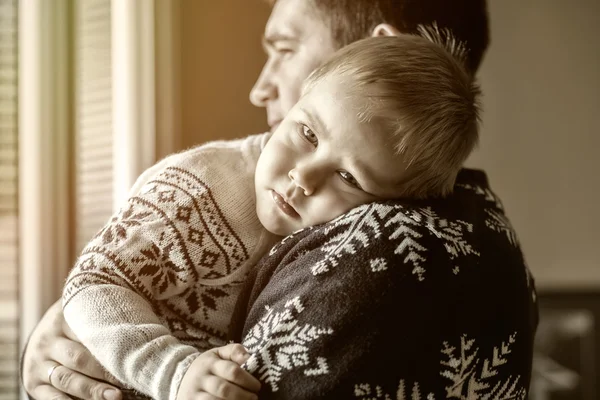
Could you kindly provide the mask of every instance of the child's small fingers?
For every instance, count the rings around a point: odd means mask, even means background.
[[[219,357],[225,360],[230,360],[237,363],[238,365],[242,365],[250,356],[247,350],[240,344],[234,343],[216,349],[217,353]]]
[[[258,400],[258,396],[256,394],[242,388],[226,380],[216,376],[207,376],[202,381],[202,390],[209,394],[221,399],[251,400]]]
[[[236,363],[229,360],[219,360],[212,364],[211,373],[230,382],[235,384],[240,387],[251,391],[252,392],[258,392],[261,386],[260,381],[238,365]]]

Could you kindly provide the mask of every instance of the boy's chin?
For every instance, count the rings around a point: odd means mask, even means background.
[[[265,226],[265,224],[262,225],[271,233],[275,235],[283,237],[287,236],[295,231],[295,229],[287,228],[289,227],[275,226]]]
[[[265,215],[259,211],[257,214],[260,222],[263,227],[268,231],[273,234],[279,236],[284,237],[296,230],[288,226],[279,218],[274,217],[273,215],[269,215],[269,213],[265,213]]]

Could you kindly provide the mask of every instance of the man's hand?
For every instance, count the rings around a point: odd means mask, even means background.
[[[243,346],[239,344],[231,344],[226,346],[215,348],[205,352],[196,358],[185,373],[180,385],[177,396],[177,400],[204,400],[225,399],[258,400],[257,394],[260,389],[260,382],[240,366],[248,359],[249,355]]]
[[[97,381],[104,380],[118,385],[118,381],[107,373],[87,350],[77,339],[64,321],[60,299],[49,308],[31,335],[23,358],[22,373],[23,385],[28,394],[37,400],[68,400],[70,395],[85,399],[104,400],[120,400],[122,395],[116,387]]]

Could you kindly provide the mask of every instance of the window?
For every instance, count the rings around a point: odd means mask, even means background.
[[[18,398],[18,359],[20,350],[47,307],[58,299],[67,273],[74,259],[88,241],[106,222],[140,173],[154,162],[156,156],[173,150],[173,130],[177,127],[176,100],[176,70],[168,64],[177,54],[169,47],[176,42],[174,8],[166,2],[145,1],[141,2],[102,0],[0,0],[0,400]],[[160,85],[162,118],[155,115],[155,85]],[[158,151],[155,126],[158,122],[165,132]],[[155,47],[155,23],[165,39]],[[155,62],[160,54],[162,60],[156,76]],[[28,11],[17,16],[17,3]],[[155,14],[155,7],[160,5],[159,13]]]

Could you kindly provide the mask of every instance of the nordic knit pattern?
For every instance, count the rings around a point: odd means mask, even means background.
[[[108,371],[127,385],[156,399],[175,399],[180,382],[190,363],[204,350],[225,344],[230,321],[241,286],[250,266],[255,264],[274,242],[274,237],[263,228],[255,214],[254,173],[259,153],[269,137],[265,134],[234,141],[214,142],[168,157],[144,173],[132,189],[129,200],[86,247],[69,276],[63,292],[63,303],[65,319],[76,335]]]
[[[427,400],[455,399],[460,400],[523,400],[528,398],[537,310],[534,282],[527,268],[515,233],[498,199],[490,189],[484,173],[464,169],[459,175],[453,195],[441,200],[379,202],[358,207],[329,223],[299,231],[281,241],[259,263],[247,280],[236,308],[232,338],[243,343],[253,354],[247,363],[246,368],[262,381],[260,399],[296,399]]]

